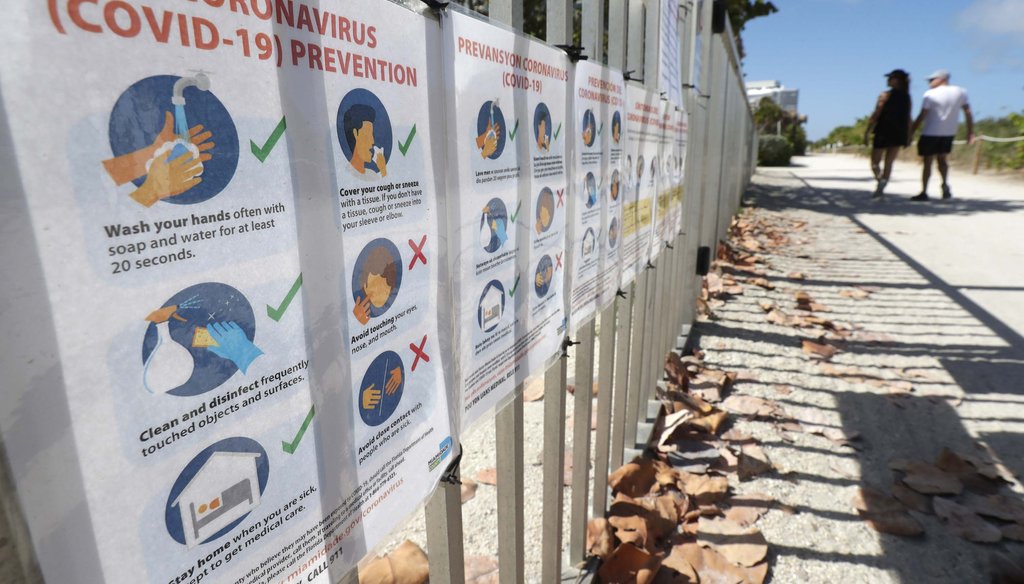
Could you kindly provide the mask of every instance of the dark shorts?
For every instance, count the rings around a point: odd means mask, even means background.
[[[918,142],[918,152],[920,156],[933,156],[941,154],[948,154],[952,151],[953,136],[921,136]]]

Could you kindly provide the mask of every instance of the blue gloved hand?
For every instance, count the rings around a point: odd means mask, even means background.
[[[494,219],[495,225],[495,229],[496,235],[499,241],[499,247],[507,241],[508,237],[506,230],[505,219]]]
[[[236,322],[216,322],[207,327],[210,336],[217,342],[218,346],[211,346],[207,349],[221,357],[233,362],[243,374],[247,371],[248,366],[258,357],[264,353],[248,339],[245,333]]]

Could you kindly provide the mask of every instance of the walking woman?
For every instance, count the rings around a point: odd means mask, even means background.
[[[874,130],[873,148],[871,156],[871,169],[878,184],[872,198],[881,198],[890,177],[893,163],[901,147],[909,146],[910,139],[911,115],[911,99],[909,93],[909,76],[903,69],[895,69],[886,75],[888,85],[890,89],[880,94],[874,111],[870,118],[864,138],[866,146],[870,134]],[[884,169],[879,166],[884,154]]]

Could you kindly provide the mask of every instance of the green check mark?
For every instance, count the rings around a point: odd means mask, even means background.
[[[518,287],[518,286],[520,279],[520,275],[517,274],[513,287],[510,289],[509,293],[510,297],[514,297],[514,295]]]
[[[284,133],[286,128],[286,118],[282,117],[281,121],[277,125],[263,146],[259,147],[254,141],[250,140],[251,149],[252,153],[261,163],[265,161]]]
[[[266,305],[267,313],[269,317],[275,321],[279,321],[290,305],[302,284],[302,275],[300,274],[287,294],[277,309],[270,305]]]
[[[416,125],[414,124],[404,144],[400,141],[398,145],[400,151],[403,156],[405,156],[416,134]]]
[[[282,449],[289,454],[293,454],[308,428],[315,414],[315,405],[311,407],[296,436],[292,442],[282,441]]]
[[[604,123],[602,122],[597,132],[597,134],[599,137],[603,130]]]
[[[512,223],[515,223],[516,219],[518,216],[522,206],[522,201],[519,201],[516,208],[515,212],[511,215],[510,219]]]
[[[512,130],[509,134],[509,138],[510,140],[514,140],[516,136],[519,124],[519,120],[516,120],[515,124]]]
[[[562,124],[560,123],[556,129],[556,130],[554,133],[554,139],[557,140],[561,130]]]

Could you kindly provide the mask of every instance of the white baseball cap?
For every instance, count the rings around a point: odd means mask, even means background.
[[[938,69],[928,76],[927,80],[940,79],[944,79],[948,80],[950,78],[950,74],[948,70],[944,69]]]

